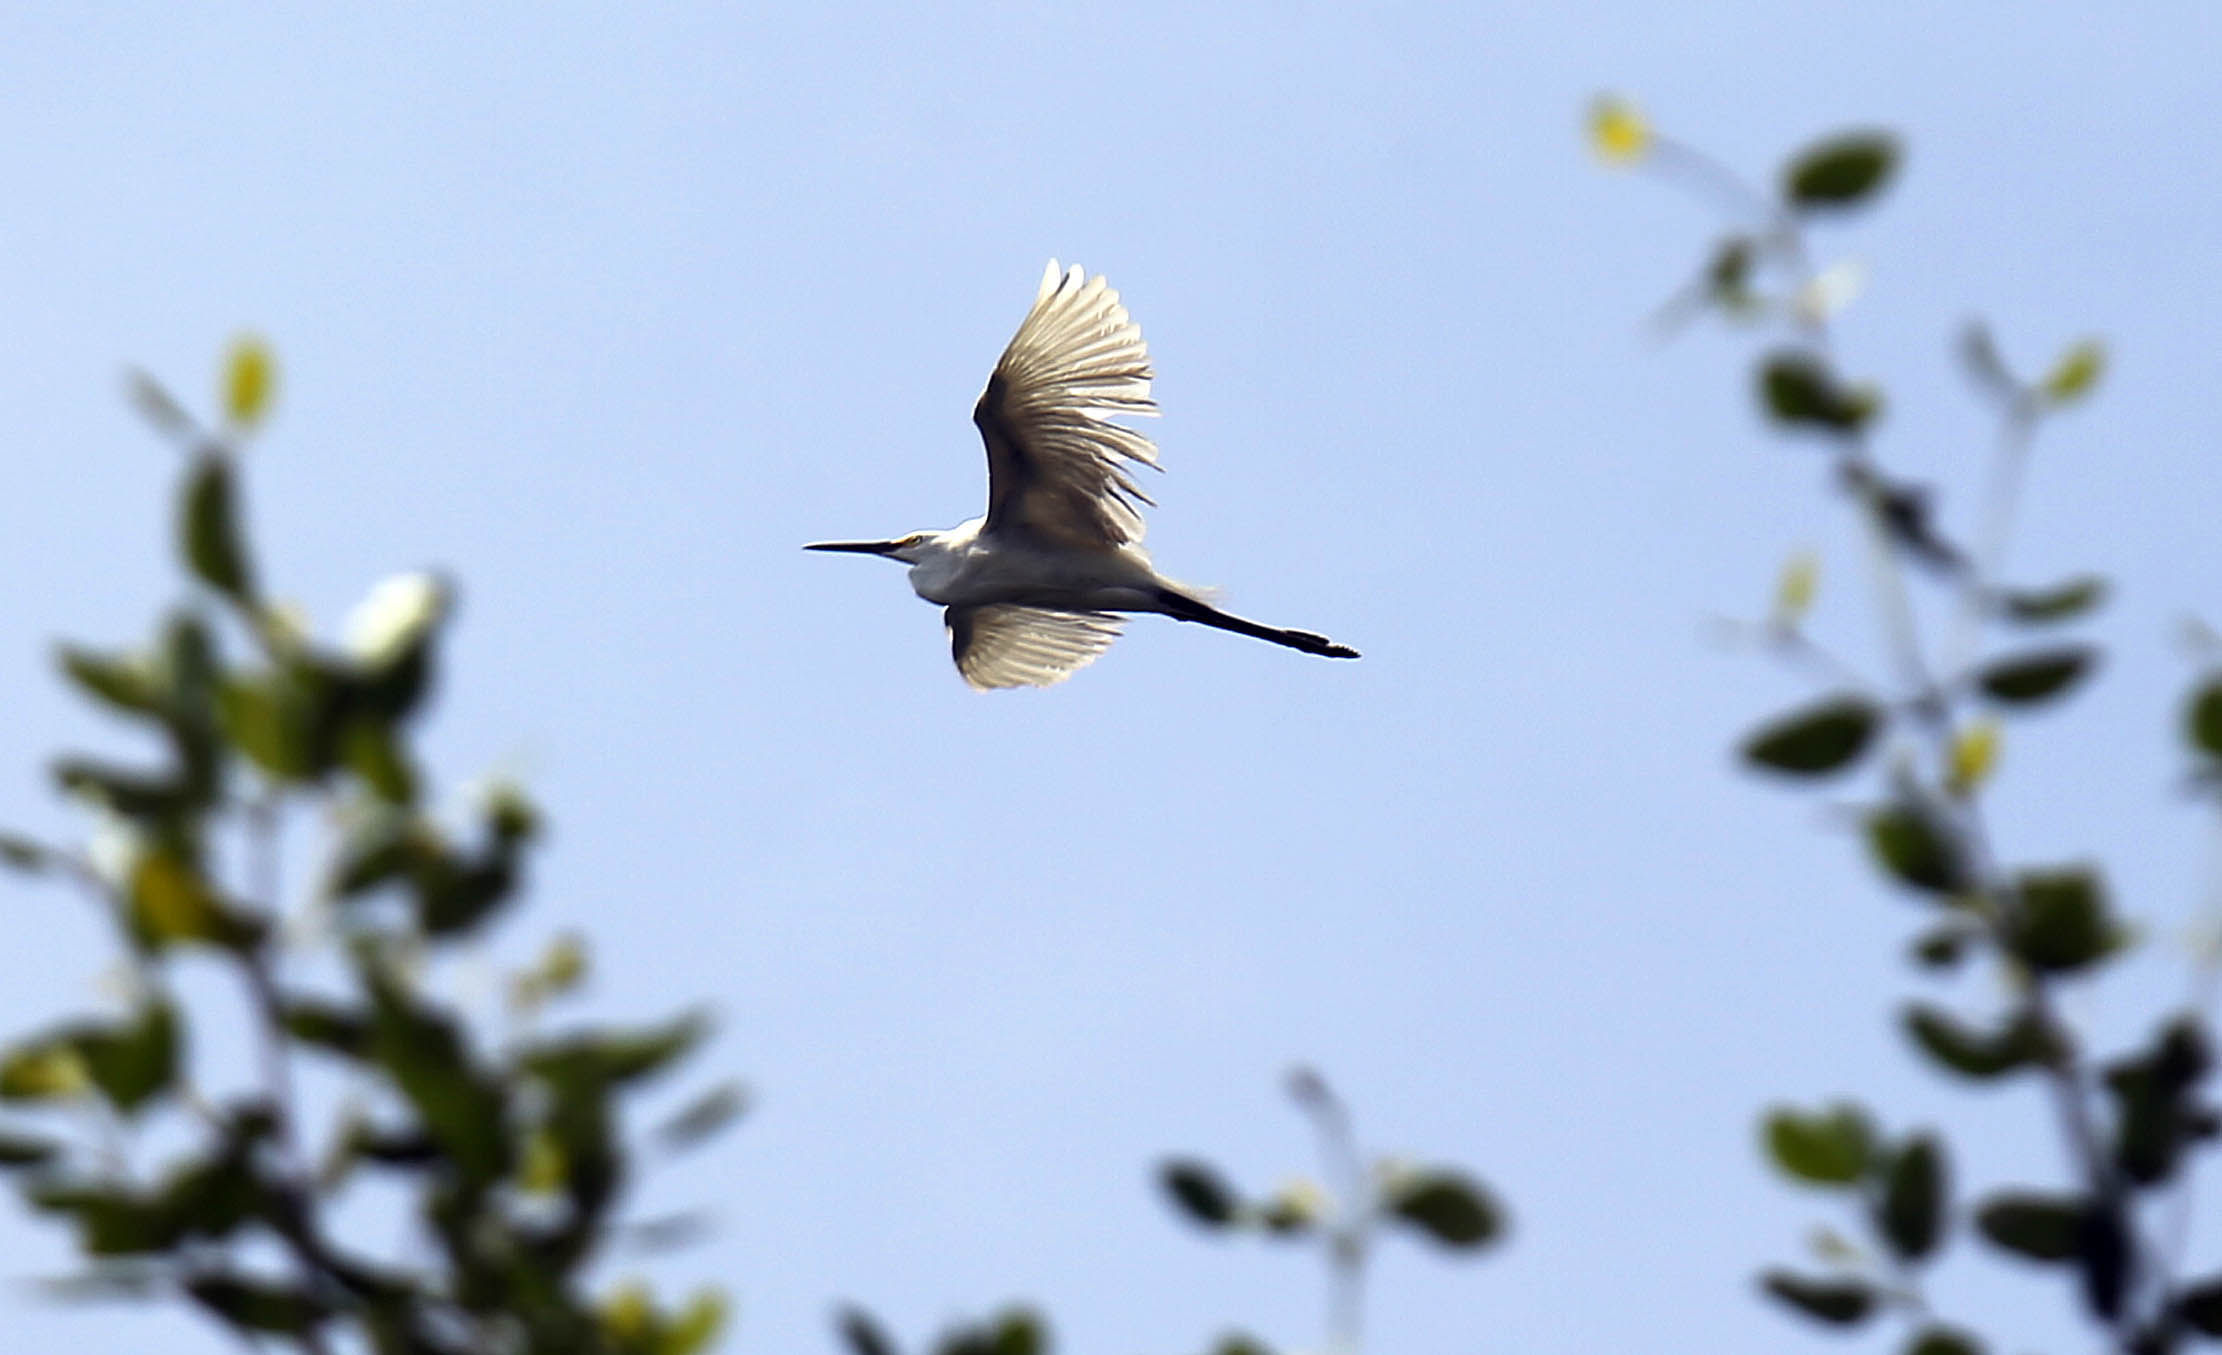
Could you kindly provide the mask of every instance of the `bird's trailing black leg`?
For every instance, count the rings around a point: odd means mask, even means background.
[[[1333,658],[1359,658],[1358,652],[1315,633],[1267,626],[1225,613],[1205,603],[1171,589],[1160,589],[1157,599],[1164,614],[1185,622],[1193,622],[1278,644],[1307,653]]]

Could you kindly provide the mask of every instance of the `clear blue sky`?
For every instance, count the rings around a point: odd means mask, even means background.
[[[1373,1350],[1826,1349],[1749,1293],[1830,1209],[1769,1180],[1753,1150],[1752,1117],[1769,1100],[1851,1093],[1952,1130],[1962,1182],[2054,1181],[2061,1166],[2034,1087],[1970,1096],[1915,1068],[1890,1028],[1916,912],[1872,883],[1818,797],[1751,783],[1726,753],[1741,730],[1810,690],[1804,678],[1706,643],[1706,617],[1761,609],[1790,551],[1823,553],[1819,625],[1849,652],[1874,654],[1856,547],[1812,452],[1767,437],[1745,391],[1746,338],[1705,327],[1659,351],[1640,329],[1717,228],[1702,204],[1590,162],[1577,127],[1593,91],[1629,91],[1669,130],[1762,177],[1800,140],[1851,123],[1901,128],[1911,159],[1882,210],[1819,241],[1872,278],[1839,331],[1848,363],[1891,388],[1883,457],[1947,485],[1947,523],[1963,527],[1987,428],[1948,364],[1950,336],[1980,312],[2025,367],[2096,330],[2118,357],[2101,398],[2047,435],[2012,562],[2030,580],[2096,567],[2119,579],[2104,683],[2010,731],[1996,797],[2007,850],[2104,858],[2151,954],[2074,1011],[2119,1034],[2175,991],[2209,863],[2203,824],[2171,789],[2180,619],[2222,616],[2218,11],[2190,3],[2135,7],[1787,5],[938,7],[870,13],[833,6],[246,10],[19,8],[3,24],[0,380],[15,470],[0,529],[0,820],[65,833],[42,763],[62,742],[120,744],[48,675],[50,639],[129,640],[179,588],[162,549],[173,463],[117,398],[127,361],[201,396],[224,340],[251,325],[283,356],[282,411],[250,470],[269,574],[328,633],[381,574],[442,565],[465,590],[430,746],[448,783],[516,771],[556,824],[511,959],[567,924],[599,941],[591,1011],[646,1016],[701,997],[724,1016],[707,1068],[748,1078],[759,1112],[643,1203],[714,1200],[719,1232],[651,1273],[733,1286],[736,1352],[830,1351],[829,1305],[863,1299],[909,1337],[1016,1296],[1045,1305],[1070,1352],[1186,1352],[1236,1323],[1291,1346],[1317,1338],[1321,1286],[1306,1258],[1192,1235],[1147,1185],[1159,1154],[1202,1152],[1260,1188],[1313,1164],[1278,1078],[1308,1059],[1344,1089],[1372,1146],[1471,1165],[1513,1203],[1513,1244],[1477,1265],[1392,1245],[1374,1277]],[[1158,561],[1262,619],[1323,630],[1366,651],[1347,665],[1151,620],[1061,689],[978,696],[951,672],[937,618],[886,564],[801,553],[802,541],[949,525],[980,510],[983,471],[969,406],[1051,254],[1110,274],[1148,335],[1160,375]],[[0,1011],[9,1030],[95,1003],[108,943],[66,894],[13,888]],[[1939,1302],[2026,1348],[2081,1345],[2062,1286],[1970,1260],[1966,1243],[1940,1274]],[[225,1348],[177,1319],[39,1307],[7,1300],[10,1348]],[[68,1249],[11,1208],[0,1215],[0,1273],[52,1274]]]

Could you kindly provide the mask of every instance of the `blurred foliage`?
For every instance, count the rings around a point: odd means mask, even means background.
[[[267,420],[276,388],[276,360],[260,340],[241,339],[225,358],[219,387],[223,432],[205,431],[151,378],[134,377],[135,404],[186,455],[177,513],[178,552],[197,589],[138,650],[62,645],[59,668],[88,702],[154,735],[164,756],[149,764],[65,755],[55,781],[93,820],[85,850],[8,835],[0,845],[7,864],[74,885],[112,924],[130,974],[125,1009],[26,1035],[0,1056],[0,1159],[31,1208],[73,1228],[88,1268],[56,1291],[180,1297],[251,1344],[403,1355],[523,1352],[692,1355],[713,1345],[727,1310],[714,1291],[668,1306],[631,1281],[597,1296],[586,1277],[613,1254],[627,1190],[645,1163],[621,1132],[625,1104],[699,1045],[708,1025],[698,1014],[642,1028],[589,1025],[540,1034],[530,1016],[576,987],[587,965],[584,940],[567,935],[512,984],[513,1034],[497,1040],[433,991],[431,968],[479,939],[516,904],[541,818],[518,789],[496,789],[460,832],[425,810],[413,727],[431,688],[450,598],[444,581],[405,575],[375,589],[339,650],[322,647],[264,597],[243,510],[241,440]],[[191,1011],[179,998],[171,969],[187,953],[230,969],[248,1000],[262,1075],[252,1090],[214,1094],[194,1085],[193,1036],[221,1014]],[[331,1229],[333,1206],[364,1173],[405,1191],[414,1221],[404,1245],[376,1250]],[[282,826],[297,809],[339,828],[307,898],[288,908],[277,863]],[[686,1148],[733,1120],[743,1102],[730,1085],[693,1104],[658,1137],[664,1151]],[[296,1069],[311,1061],[347,1087],[337,1099],[302,1095]],[[146,1162],[152,1143],[183,1150]]]
[[[1735,219],[1726,241],[1706,244],[1692,280],[1664,312],[1677,323],[1709,310],[1734,324],[1779,327],[1753,364],[1760,405],[1772,424],[1828,457],[1828,480],[1865,528],[1891,684],[1874,684],[1807,629],[1814,567],[1802,556],[1767,619],[1747,627],[1765,646],[1840,689],[1763,723],[1741,742],[1742,761],[1796,784],[1868,772],[1884,784],[1858,818],[1870,865],[1923,911],[1907,954],[1925,981],[1986,961],[1997,973],[1995,1010],[1968,1016],[1922,998],[1904,1004],[1900,1020],[1916,1054],[1947,1077],[1972,1085],[2026,1075],[2044,1081],[2072,1169],[2065,1185],[1993,1188],[1956,1210],[1946,1138],[1927,1128],[1891,1138],[1858,1103],[1770,1110],[1761,1120],[1765,1156],[1790,1180],[1840,1197],[1868,1239],[1862,1246],[1830,1228],[1815,1249],[1821,1275],[1771,1267],[1759,1277],[1763,1294],[1819,1325],[1850,1329],[1895,1314],[1910,1355],[1973,1355],[1986,1347],[1972,1330],[1938,1321],[1926,1274],[1962,1219],[1997,1252],[2067,1279],[2080,1306],[2124,1355],[2164,1355],[2193,1335],[2222,1335],[2222,1282],[2184,1276],[2190,1158],[2222,1131],[2206,1087],[2213,1067],[2205,1014],[2194,1007],[2163,1018],[2148,1044],[2105,1057],[2062,1013],[2060,987],[2102,974],[2133,940],[2097,865],[2005,861],[1986,822],[2006,726],[2068,699],[2101,671],[2101,648],[2082,640],[2026,643],[2024,632],[2069,625],[2097,611],[2112,590],[2099,575],[2026,585],[1999,579],[2015,500],[2043,421],[2091,396],[2106,371],[2106,348],[2095,338],[2075,342],[2036,381],[2018,377],[1980,321],[1959,335],[1959,361],[1979,400],[1996,412],[2000,427],[1979,538],[1957,541],[1940,528],[1933,489],[1890,474],[1877,455],[1881,389],[1846,380],[1828,321],[1850,294],[1839,265],[1820,266],[1808,237],[1809,222],[1868,208],[1897,177],[1904,155],[1893,135],[1861,129],[1828,137],[1787,158],[1770,193],[1656,130],[1632,104],[1615,101],[1615,116],[1646,128],[1647,166],[1729,207]],[[2198,682],[2182,716],[2195,787],[2222,807],[2222,675]],[[1917,606],[1916,585],[1937,589],[1939,606]],[[2165,1222],[2149,1202],[2166,1199],[2178,1212]],[[1922,621],[1948,617],[1941,641]]]

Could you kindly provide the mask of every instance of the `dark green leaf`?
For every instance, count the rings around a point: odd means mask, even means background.
[[[30,838],[11,833],[0,832],[0,861],[13,868],[29,872],[43,871],[52,863],[54,853],[42,844]]]
[[[1384,1201],[1392,1215],[1415,1226],[1438,1243],[1450,1248],[1465,1249],[1485,1245],[1499,1236],[1503,1228],[1503,1212],[1482,1184],[1456,1173],[1441,1170],[1416,1172],[1394,1184]]]
[[[231,742],[263,771],[278,779],[311,780],[321,777],[333,761],[329,727],[335,716],[335,690],[317,679],[313,669],[303,668],[230,677],[217,690],[217,711],[220,725]]]
[[[1951,1071],[1976,1079],[1990,1079],[2042,1063],[2050,1054],[2050,1044],[2035,1017],[2023,1012],[1992,1032],[1971,1031],[1950,1016],[1927,1004],[1911,1003],[1905,1008],[1902,1019],[1909,1034],[1934,1061]]]
[[[1941,1235],[1946,1191],[1944,1159],[1941,1146],[1933,1137],[1924,1134],[1913,1137],[1893,1156],[1886,1173],[1884,1191],[1875,1213],[1878,1230],[1899,1257],[1911,1261],[1923,1259],[1933,1251]]]
[[[1911,888],[1933,893],[1956,894],[1969,886],[1969,874],[1952,825],[1938,809],[1910,798],[1872,811],[1866,819],[1867,840],[1878,861],[1891,876]]]
[[[1839,435],[1857,432],[1880,410],[1880,399],[1872,388],[1844,386],[1817,355],[1798,350],[1779,350],[1765,358],[1759,372],[1759,390],[1765,410],[1780,423]]]
[[[239,1330],[286,1335],[302,1335],[324,1320],[327,1314],[325,1306],[297,1288],[227,1274],[203,1274],[187,1280],[183,1288],[198,1303]]]
[[[179,1057],[179,1037],[174,1010],[164,1001],[150,1003],[131,1026],[88,1029],[78,1034],[72,1042],[91,1080],[118,1110],[129,1114],[174,1083]]]
[[[1224,1335],[1212,1349],[1211,1355],[1273,1355],[1271,1348],[1256,1338],[1240,1331]]]
[[[1794,205],[1803,209],[1847,207],[1860,203],[1885,184],[1897,163],[1898,149],[1895,137],[1880,132],[1856,132],[1833,137],[1807,148],[1791,161],[1784,173],[1784,195]]]
[[[1786,1107],[1775,1107],[1764,1120],[1764,1136],[1769,1156],[1778,1167],[1793,1178],[1815,1185],[1836,1186],[1855,1184],[1864,1176],[1873,1158],[1874,1135],[1866,1113],[1856,1105],[1840,1103],[1810,1116]]]
[[[662,1026],[630,1032],[600,1032],[563,1039],[536,1046],[524,1054],[520,1062],[538,1076],[558,1085],[584,1081],[612,1085],[643,1079],[661,1071],[695,1047],[709,1033],[710,1023],[704,1015],[690,1014]]]
[[[1991,1243],[2035,1261],[2064,1262],[2077,1257],[2079,1232],[2085,1210],[2084,1201],[2076,1197],[2004,1191],[1991,1197],[1978,1210],[1976,1218],[1978,1228]]]
[[[2075,618],[2102,604],[2108,592],[2108,583],[2103,577],[2086,575],[2074,578],[2041,590],[2004,590],[1996,595],[1998,607],[2005,617],[2018,623],[2029,625],[2042,625]]]
[[[253,595],[253,578],[239,527],[234,476],[229,458],[219,453],[202,452],[190,473],[182,503],[181,538],[185,559],[195,575],[214,588],[243,602]]]
[[[2187,1325],[2204,1335],[2222,1338],[2222,1276],[2187,1285],[2177,1296],[2174,1305],[2177,1316]]]
[[[1984,666],[1975,679],[1983,691],[1995,701],[2016,705],[2040,702],[2065,692],[2096,664],[2098,650],[2083,644],[2018,654]]]
[[[2159,1184],[2172,1177],[2183,1149],[2209,1132],[2210,1116],[2190,1095],[2213,1066],[2207,1041],[2196,1019],[2181,1016],[2164,1028],[2148,1052],[2116,1062],[2105,1071],[2104,1083],[2117,1102],[2115,1161],[2129,1179],[2147,1187]]]
[[[418,781],[404,749],[395,737],[391,727],[368,718],[349,722],[341,737],[341,753],[346,766],[374,793],[389,804],[405,807],[415,803]]]
[[[41,1165],[50,1160],[60,1149],[60,1145],[48,1140],[17,1134],[0,1128],[0,1169]]]
[[[423,1119],[426,1128],[473,1186],[488,1185],[509,1174],[512,1150],[503,1091],[475,1068],[453,1020],[425,1005],[389,974],[382,963],[366,956],[360,963],[373,999],[372,1055]]]
[[[1906,1347],[1906,1355],[1983,1355],[1984,1348],[1978,1338],[1971,1333],[1960,1329],[1942,1326],[1930,1326],[1917,1332]]]
[[[118,711],[139,715],[160,714],[165,708],[165,695],[150,665],[140,658],[106,656],[65,643],[59,650],[59,661],[65,673],[80,688]]]
[[[2186,732],[2195,748],[2213,756],[2222,757],[2222,678],[2212,678],[2195,693],[2187,709]]]
[[[1860,1280],[1815,1280],[1780,1270],[1772,1270],[1760,1277],[1765,1291],[1810,1317],[1827,1324],[1848,1327],[1860,1323],[1874,1311],[1879,1297],[1871,1286]]]
[[[837,1315],[836,1326],[851,1355],[897,1355],[897,1347],[871,1315],[861,1308],[853,1305],[844,1305]]]
[[[2064,973],[2083,968],[2113,953],[2125,942],[2125,935],[2112,920],[2102,886],[2092,871],[2069,867],[2061,870],[2024,872],[2018,879],[2019,908],[2011,943],[2014,953],[2034,968]]]
[[[1196,1160],[1173,1160],[1160,1167],[1160,1182],[1185,1214],[1194,1221],[1208,1226],[1223,1227],[1233,1222],[1241,1208],[1238,1197],[1214,1168]]]
[[[30,1192],[29,1199],[34,1208],[47,1212],[69,1214],[77,1220],[81,1248],[94,1257],[137,1255],[165,1251],[177,1243],[182,1231],[173,1215],[159,1203],[120,1187],[42,1186]]]
[[[369,1056],[373,1040],[371,1019],[367,1014],[343,1009],[314,998],[301,998],[286,1003],[281,1018],[284,1027],[295,1039],[349,1059],[361,1059]]]
[[[1927,930],[1914,939],[1911,948],[1917,962],[1927,968],[1944,970],[1956,967],[1964,957],[1969,947],[1976,943],[1981,933],[1964,922],[1947,922]]]
[[[173,775],[149,774],[119,769],[89,759],[69,757],[57,760],[52,773],[62,789],[126,818],[137,820],[167,820],[184,812],[194,801],[193,791]]]
[[[1758,730],[1744,745],[1744,758],[1761,767],[1797,775],[1819,775],[1840,770],[1853,762],[1868,745],[1879,723],[1879,713],[1872,703],[1855,696],[1838,696],[1787,715]]]
[[[691,1102],[657,1130],[657,1136],[668,1149],[678,1150],[691,1147],[726,1127],[744,1113],[748,1104],[747,1091],[740,1083],[729,1081],[716,1086]]]

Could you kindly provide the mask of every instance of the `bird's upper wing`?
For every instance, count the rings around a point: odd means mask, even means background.
[[[1154,415],[1158,409],[1149,392],[1152,374],[1142,334],[1103,277],[1088,279],[1078,265],[1062,273],[1051,259],[1032,309],[1004,352],[973,412],[988,452],[990,491],[984,532],[1020,530],[1062,547],[1106,549],[1141,540],[1144,528],[1137,506],[1152,502],[1127,475],[1127,462],[1156,466],[1156,450],[1146,435],[1108,421],[1114,415]]]
[[[1047,686],[1059,683],[1102,653],[1121,633],[1122,619],[1108,613],[1064,611],[998,604],[973,607],[950,607],[945,614],[955,663],[967,683],[979,691],[1024,685]]]

